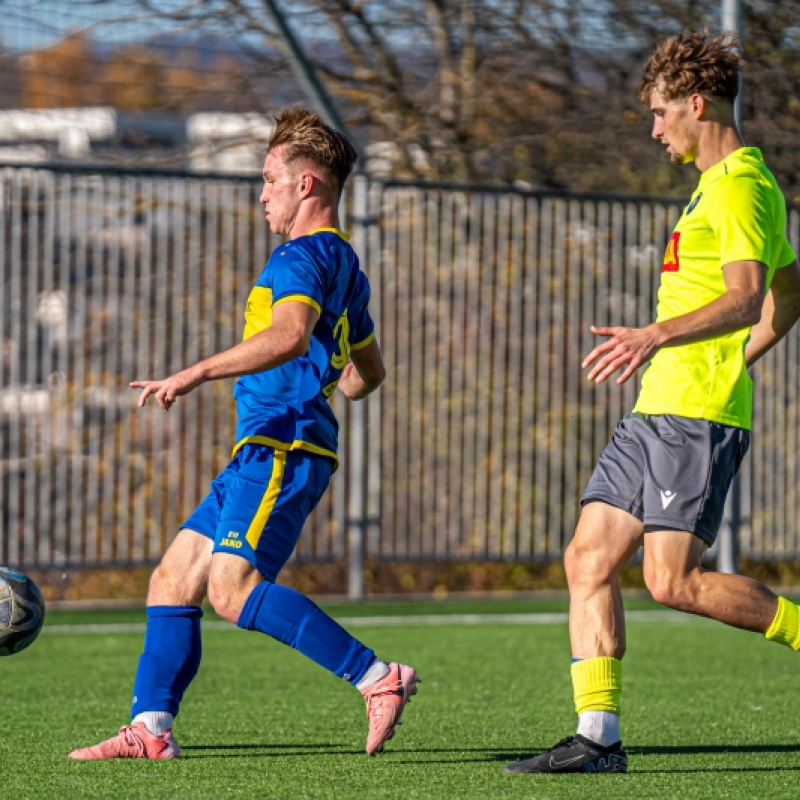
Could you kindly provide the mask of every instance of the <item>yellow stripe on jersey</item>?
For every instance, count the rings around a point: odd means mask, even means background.
[[[288,295],[281,298],[274,302],[273,307],[288,302],[299,302],[304,303],[312,307],[321,315],[321,307],[314,299],[308,296],[299,294],[297,295]]]
[[[286,302],[299,302],[307,304],[313,308],[321,315],[321,308],[318,302],[311,297],[299,294],[282,297],[273,303],[273,297],[271,288],[256,286],[250,291],[244,313],[245,321],[243,340],[247,340],[254,335],[272,326],[273,307]]]
[[[275,449],[273,453],[273,470],[266,490],[246,534],[246,539],[254,551],[279,495],[285,471],[287,455],[286,451]]]
[[[367,338],[360,342],[351,344],[349,349],[352,351],[361,349],[365,347],[375,339],[375,335],[374,330]]]
[[[338,455],[333,451],[302,440],[297,439],[289,443],[278,440],[271,437],[260,435],[252,435],[244,438],[237,443],[233,449],[231,455],[232,459],[245,444],[256,444],[268,446],[277,450],[288,451],[300,450],[333,459],[338,468]]]
[[[270,327],[272,323],[272,292],[270,288],[255,286],[249,294],[244,313],[245,323],[243,335],[243,340],[247,340],[254,335]]]

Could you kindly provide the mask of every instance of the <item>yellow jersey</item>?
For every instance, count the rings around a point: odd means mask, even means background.
[[[744,146],[702,173],[697,187],[677,224],[666,248],[658,294],[657,323],[684,315],[708,304],[726,292],[722,267],[736,261],[759,261],[767,267],[767,288],[771,283],[775,270],[793,263],[794,255],[786,234],[786,207],[784,198],[759,149]],[[747,328],[723,336],[695,343],[661,348],[643,374],[641,390],[633,411],[650,414],[669,414],[701,419],[750,430],[752,413],[752,381],[747,373],[744,352],[751,330]]]

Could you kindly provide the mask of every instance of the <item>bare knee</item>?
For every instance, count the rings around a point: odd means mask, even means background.
[[[201,605],[204,599],[211,557],[211,541],[197,533],[183,528],[170,545],[150,578],[148,597],[148,605]]]
[[[156,568],[150,577],[148,593],[148,605],[201,605],[205,596],[205,575],[195,570],[178,570],[171,563],[162,561]]]
[[[572,595],[583,589],[593,589],[608,582],[614,574],[613,565],[609,564],[603,553],[597,548],[590,545],[581,544],[577,539],[573,539],[565,550],[564,559],[565,570],[570,592]]]
[[[688,573],[672,574],[666,571],[657,569],[645,570],[644,580],[647,587],[655,601],[667,607],[690,613],[696,611],[694,571]]]
[[[215,580],[212,575],[208,588],[208,600],[215,612],[222,618],[234,623],[238,621],[246,596],[242,597],[239,587],[234,587],[221,580]]]
[[[255,585],[261,582],[262,578],[254,568],[241,558],[226,554],[215,554],[212,560],[208,584],[208,599],[215,612],[228,621],[236,623],[247,600]]]
[[[154,570],[149,579],[148,592],[148,601],[152,604],[163,604],[159,602],[167,596],[169,590],[168,588],[172,583],[169,578],[169,573],[159,564]]]

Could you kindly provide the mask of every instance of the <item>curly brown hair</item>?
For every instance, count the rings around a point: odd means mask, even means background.
[[[287,148],[283,158],[286,163],[298,160],[306,160],[325,170],[334,181],[337,194],[341,195],[342,189],[358,158],[355,148],[343,134],[327,125],[316,115],[303,108],[291,108],[279,112],[275,117],[276,126],[269,139],[268,146],[269,150],[286,144]]]
[[[668,100],[682,99],[696,93],[710,97],[734,101],[739,91],[739,74],[743,61],[738,38],[732,33],[723,33],[713,37],[707,32],[702,34],[692,30],[687,30],[664,41],[650,56],[636,89],[637,95],[643,104],[649,105],[651,93],[656,89]]]

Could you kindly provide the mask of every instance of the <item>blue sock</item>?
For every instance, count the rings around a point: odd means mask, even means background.
[[[140,713],[150,711],[164,711],[177,715],[184,692],[197,674],[201,657],[201,642],[200,619],[203,613],[201,608],[193,606],[150,606],[147,610],[147,623],[143,653],[139,660],[133,689],[132,718]]]
[[[304,595],[288,587],[265,581],[257,585],[246,600],[237,624],[241,628],[260,631],[294,648],[313,661],[354,685],[360,680],[375,658],[374,652],[352,636]]]

